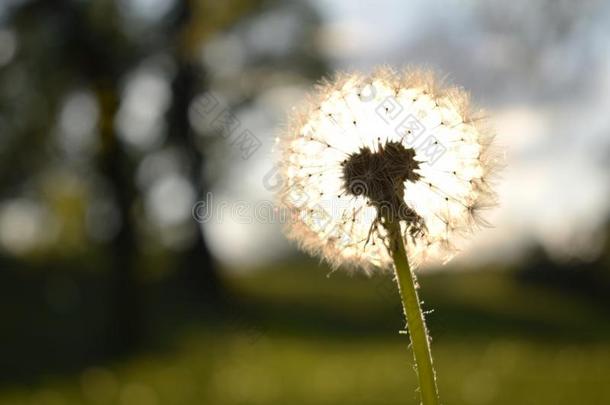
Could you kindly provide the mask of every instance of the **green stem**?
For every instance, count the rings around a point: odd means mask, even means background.
[[[420,388],[422,405],[435,405],[439,403],[435,372],[433,365],[426,325],[421,309],[416,286],[416,278],[410,267],[407,257],[399,222],[389,220],[385,225],[389,232],[391,240],[391,252],[394,262],[397,281],[409,332]]]

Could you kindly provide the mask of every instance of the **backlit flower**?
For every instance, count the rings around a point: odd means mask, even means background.
[[[461,241],[479,225],[485,224],[479,212],[493,205],[496,198],[489,181],[497,166],[497,158],[493,152],[491,131],[484,125],[481,113],[471,111],[467,93],[456,87],[443,88],[428,71],[410,70],[400,73],[383,68],[370,75],[352,74],[339,75],[335,80],[320,84],[304,105],[292,113],[285,135],[279,138],[280,150],[279,168],[284,183],[279,195],[280,206],[292,214],[286,226],[286,234],[308,252],[319,255],[335,266],[346,264],[368,269],[372,266],[388,268],[392,262],[388,249],[387,232],[383,224],[386,218],[396,218],[400,223],[410,262],[415,265],[431,260],[447,261],[454,255]]]

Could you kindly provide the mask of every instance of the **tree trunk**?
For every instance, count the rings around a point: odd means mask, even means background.
[[[114,195],[121,221],[120,229],[108,246],[110,281],[110,318],[108,329],[107,343],[111,353],[121,355],[133,351],[141,341],[141,312],[136,273],[138,249],[133,221],[131,213],[134,200],[133,170],[127,157],[118,142],[114,128],[114,118],[118,109],[118,103],[117,89],[111,84],[99,83],[96,89],[100,110],[100,134],[102,141],[102,151],[99,157],[99,165],[102,172],[113,187]]]

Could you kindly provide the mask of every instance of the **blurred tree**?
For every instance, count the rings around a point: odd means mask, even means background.
[[[554,286],[577,294],[581,294],[597,304],[598,306],[610,309],[610,296],[607,292],[610,288],[610,217],[597,238],[604,238],[597,256],[588,260],[577,258],[560,261],[554,260],[542,246],[534,246],[530,251],[527,261],[519,270],[517,274],[520,279],[529,282],[540,283],[547,286]]]
[[[124,15],[127,3],[120,1],[33,0],[14,4],[8,11],[8,24],[15,31],[20,44],[18,56],[5,70],[9,72],[2,82],[1,115],[7,122],[2,141],[2,158],[0,162],[0,194],[5,197],[16,197],[52,167],[66,167],[70,170],[87,169],[77,174],[83,182],[91,179],[87,172],[92,171],[102,176],[120,222],[117,232],[102,245],[111,281],[110,320],[106,342],[112,353],[126,353],[137,347],[141,337],[142,322],[137,269],[142,259],[140,249],[142,233],[134,216],[144,197],[134,182],[135,168],[147,153],[131,152],[117,131],[117,118],[122,102],[122,91],[129,73],[150,56],[161,52],[171,56],[175,68],[166,125],[168,143],[177,147],[186,159],[189,173],[188,179],[199,195],[204,192],[202,171],[204,164],[200,148],[196,143],[188,119],[188,109],[194,95],[205,87],[196,57],[201,43],[218,30],[232,23],[254,7],[258,1],[231,1],[221,5],[211,2],[175,1],[162,23],[148,22],[135,29]],[[55,145],[57,140],[53,135],[61,113],[62,101],[74,88],[83,88],[92,93],[98,111],[95,154],[78,156],[79,164],[73,164],[65,159]],[[177,255],[179,278],[183,280],[183,287],[212,305],[220,292],[220,280],[198,223],[192,220],[187,224],[196,236],[184,254]],[[92,241],[81,241],[82,245],[92,245]],[[73,210],[66,215],[77,216]],[[54,158],[49,160],[50,149]]]
[[[159,204],[171,213],[184,209],[185,197],[171,193],[154,202],[154,189],[168,177],[187,184],[184,194],[202,197],[216,177],[209,172],[230,160],[216,148],[224,140],[216,133],[203,135],[193,129],[189,110],[196,97],[208,91],[222,93],[220,82],[235,95],[230,104],[237,112],[260,107],[259,100],[280,77],[289,79],[282,85],[299,86],[319,77],[328,70],[316,50],[314,38],[319,18],[308,3],[301,1],[230,0],[225,2],[169,0],[162,10],[129,0],[28,0],[0,4],[0,39],[13,38],[15,53],[0,63],[0,262],[0,293],[7,332],[0,334],[0,373],[14,378],[53,368],[66,370],[96,361],[105,356],[129,353],[197,313],[230,317],[231,296],[227,294],[199,224],[182,211],[179,224],[166,224],[156,216]],[[219,74],[204,59],[205,45],[227,35],[239,39],[244,63],[230,69],[233,76]],[[135,145],[129,133],[129,125],[134,125],[146,142]],[[173,159],[171,169],[155,159],[161,155]]]

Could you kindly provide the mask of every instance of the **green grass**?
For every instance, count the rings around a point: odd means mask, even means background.
[[[169,348],[138,355],[125,362],[93,366],[75,375],[48,377],[31,386],[5,386],[0,393],[0,405],[79,404],[171,405],[192,404],[416,404],[416,383],[406,337],[397,332],[402,326],[399,303],[389,279],[382,277],[367,278],[336,273],[327,278],[327,270],[307,262],[231,279],[232,288],[241,301],[222,324],[194,325],[180,332]],[[505,272],[487,271],[474,273],[441,273],[423,277],[421,294],[428,308],[436,311],[428,316],[434,342],[432,348],[439,379],[442,404],[584,404],[589,405],[610,403],[610,343],[606,313],[583,297],[537,286],[520,284]]]

